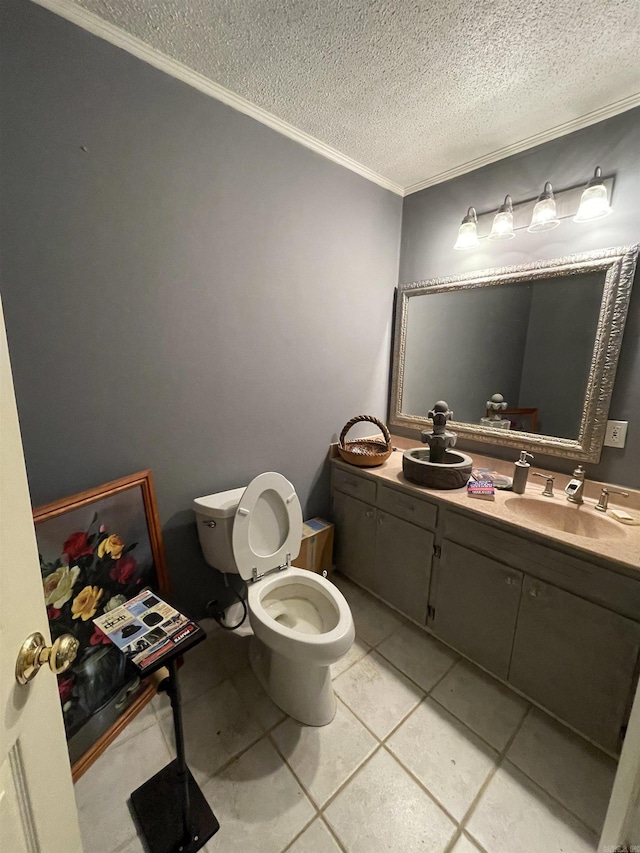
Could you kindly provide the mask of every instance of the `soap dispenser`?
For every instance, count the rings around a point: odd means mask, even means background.
[[[533,455],[524,450],[520,451],[520,459],[515,463],[513,481],[512,492],[519,494],[523,494],[525,491],[530,465],[527,461],[527,457],[534,459]]]

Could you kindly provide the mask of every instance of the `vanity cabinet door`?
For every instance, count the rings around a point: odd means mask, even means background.
[[[500,677],[506,679],[508,673],[520,596],[523,574],[500,563],[445,539],[442,544],[440,559],[434,559],[431,605],[433,610],[428,623],[432,631],[452,646]]]
[[[376,510],[371,506],[357,499],[336,491],[333,495],[333,509],[334,513],[336,566],[338,570],[362,585],[372,589],[376,527]]]
[[[429,585],[433,553],[434,537],[430,532],[378,509],[373,586],[373,590],[382,598],[419,623],[426,625]]]
[[[611,751],[619,751],[622,728],[628,715],[632,689],[640,648],[640,625],[607,609],[539,580],[525,576],[509,678],[510,682],[581,732]]]

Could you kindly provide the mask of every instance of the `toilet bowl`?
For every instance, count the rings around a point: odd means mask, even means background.
[[[291,483],[278,473],[268,472],[256,477],[247,487],[197,498],[194,502],[199,537],[206,561],[220,571],[239,573],[248,584],[248,614],[253,633],[250,648],[250,662],[256,676],[271,699],[289,715],[308,725],[320,726],[328,724],[335,715],[336,704],[329,667],[349,651],[355,636],[353,620],[348,604],[339,590],[327,578],[290,565],[299,553],[302,529],[302,515],[299,500]]]

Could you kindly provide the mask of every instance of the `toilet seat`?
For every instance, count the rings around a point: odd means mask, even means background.
[[[281,473],[267,472],[254,478],[242,494],[235,513],[232,535],[233,555],[240,575],[246,581],[257,580],[264,575],[290,565],[290,561],[297,556],[300,550],[302,531],[302,513],[299,500],[292,484]]]

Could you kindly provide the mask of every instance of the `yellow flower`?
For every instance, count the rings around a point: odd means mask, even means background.
[[[100,543],[98,547],[98,556],[101,558],[108,554],[115,560],[119,559],[124,548],[124,543],[118,535],[112,534]]]
[[[96,612],[98,603],[104,591],[96,586],[86,586],[78,595],[74,600],[72,604],[72,613],[74,619],[81,618],[83,622],[88,620],[94,616]]]
[[[80,569],[76,566],[70,569],[68,566],[61,566],[43,580],[43,585],[46,605],[51,605],[55,608],[60,609],[71,597],[74,585],[80,573]]]

